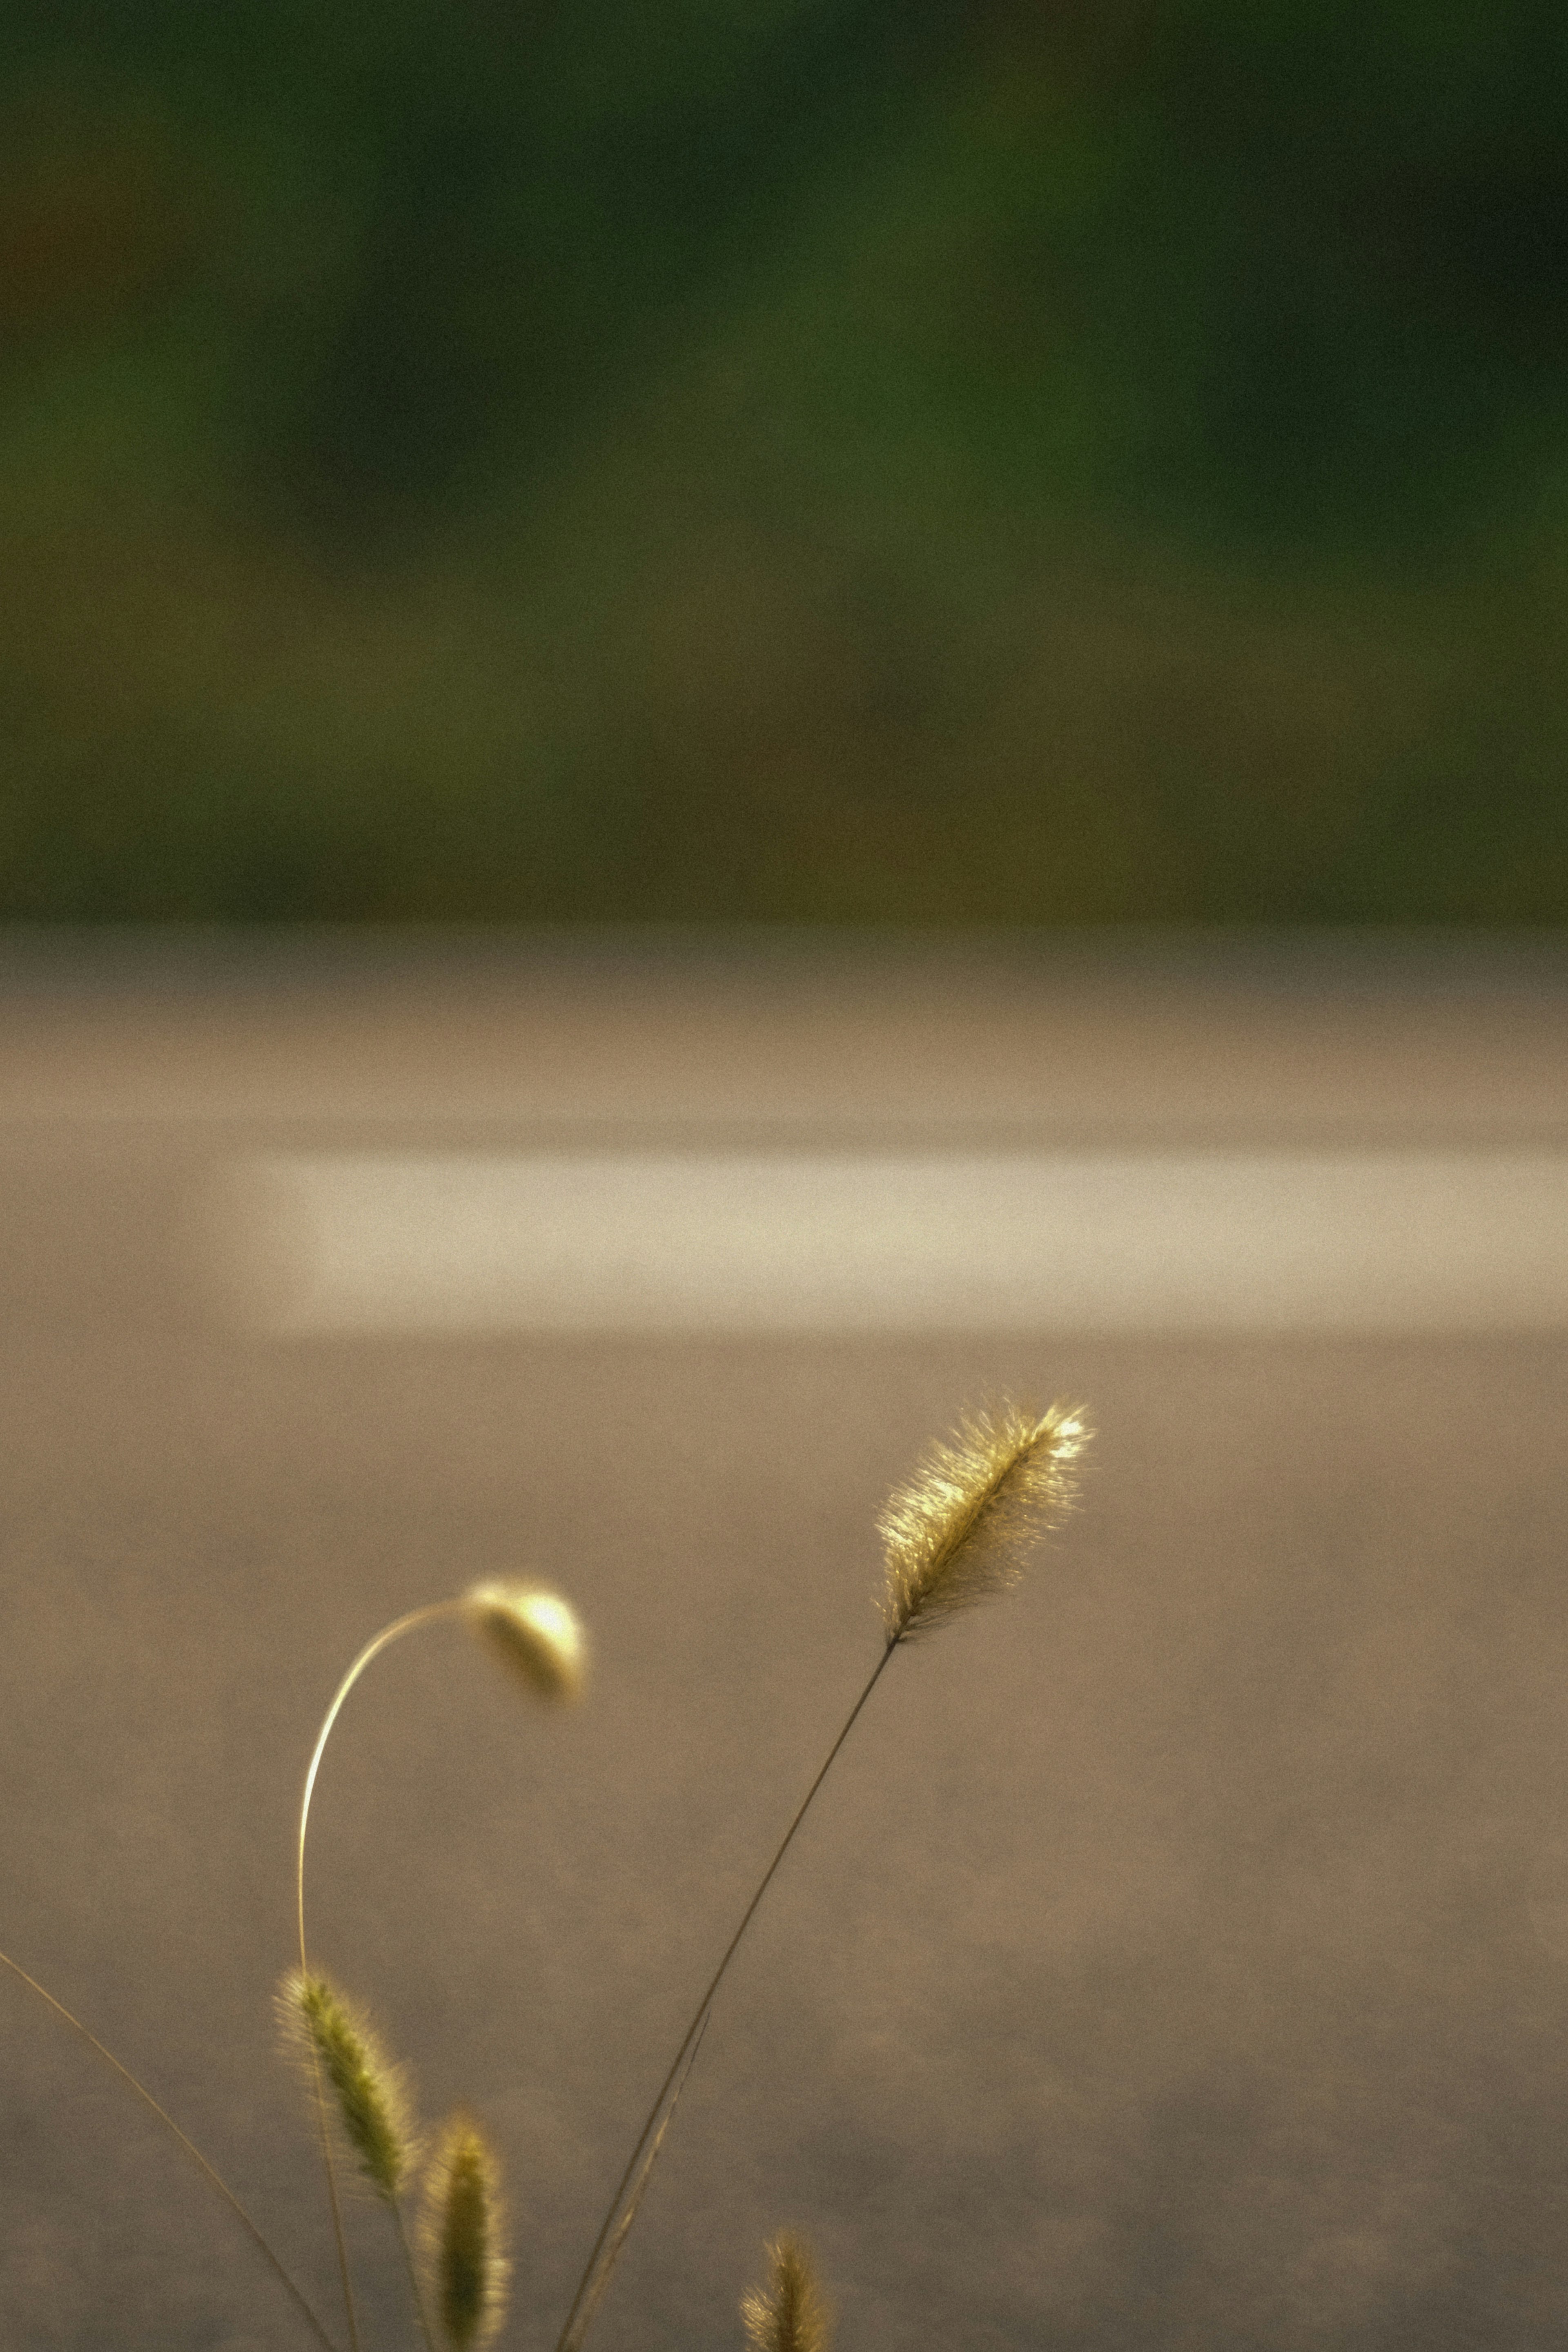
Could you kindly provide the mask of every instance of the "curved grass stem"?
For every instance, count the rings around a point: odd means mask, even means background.
[[[426,1622],[461,1613],[461,1600],[445,1600],[407,1612],[377,1633],[359,1653],[340,1683],[324,1717],[305,1776],[298,1826],[297,1855],[297,1915],[301,1979],[310,1979],[306,1931],[305,1870],[308,1827],[315,1785],[328,1740],[345,1702],[361,1675],[378,1654],[403,1634]],[[325,2091],[319,2055],[312,2047],[312,2071],[316,2092],[321,2151],[351,2352],[361,2351]]]
[[[398,1618],[376,1634],[359,1653],[341,1681],[325,1716],[305,1776],[298,1827],[297,1854],[297,1915],[301,1972],[308,1976],[305,1916],[305,1865],[308,1826],[315,1784],[329,1738],[352,1688],[373,1659],[401,1636],[424,1623],[462,1613],[464,1602],[458,1598],[424,1605]]]

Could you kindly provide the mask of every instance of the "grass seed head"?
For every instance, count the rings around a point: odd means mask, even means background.
[[[887,1553],[883,1615],[889,1645],[935,1630],[954,1614],[1016,1581],[1032,1546],[1066,1512],[1076,1494],[1072,1467],[1090,1434],[1077,1409],[1057,1402],[1043,1415],[1003,1399],[963,1416],[951,1443],[934,1443],[907,1484],[892,1494],[877,1522]]]
[[[414,2161],[416,2152],[408,2091],[402,2070],[389,2061],[363,2014],[321,1975],[293,1970],[285,1978],[278,2000],[279,2012],[290,2042],[307,2057],[313,2054],[333,2093],[344,2133],[375,2193],[388,2202],[395,2199]]]
[[[580,1696],[586,1660],[586,1645],[580,1623],[570,1603],[550,1590],[510,1582],[494,1581],[475,1585],[464,1598],[468,1622],[535,1696],[553,1700],[570,1700]]]
[[[767,2249],[770,2269],[768,2287],[747,2294],[740,2307],[748,2344],[755,2352],[827,2352],[831,2333],[831,2312],[819,2284],[808,2248],[793,2232],[782,2232]]]
[[[483,2352],[505,2320],[509,2265],[503,2250],[505,2222],[496,2157],[477,2123],[460,2109],[444,2126],[428,2165],[423,2189],[420,2238],[426,2295],[452,2352]]]

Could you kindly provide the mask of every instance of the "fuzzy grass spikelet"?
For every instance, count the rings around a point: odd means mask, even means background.
[[[535,1696],[553,1700],[571,1700],[580,1694],[585,1664],[585,1643],[580,1623],[569,1603],[551,1590],[494,1580],[475,1586],[465,1595],[464,1609],[471,1625]]]
[[[1030,1547],[1064,1514],[1076,1494],[1072,1465],[1090,1435],[1077,1410],[1058,1402],[1042,1415],[1005,1400],[963,1415],[951,1444],[934,1443],[908,1483],[893,1493],[877,1521],[887,1551],[883,1615],[889,1646],[934,1630],[960,1611],[1016,1582]]]
[[[827,2352],[831,2333],[831,2312],[821,2291],[807,2247],[793,2232],[783,2232],[767,2248],[771,2274],[768,2290],[748,2292],[739,2306],[748,2343],[755,2352]]]
[[[502,2248],[505,2223],[496,2158],[479,2126],[460,2109],[444,2126],[426,2170],[423,2192],[420,2237],[426,2295],[452,2352],[479,2352],[494,2339],[505,2318],[509,2265]]]
[[[279,2013],[290,2041],[307,2056],[313,2053],[334,2095],[343,2130],[364,2175],[379,2197],[390,2203],[395,2200],[415,2159],[414,2136],[403,2071],[388,2060],[363,2014],[321,1975],[293,1970],[285,1978],[278,2000]]]

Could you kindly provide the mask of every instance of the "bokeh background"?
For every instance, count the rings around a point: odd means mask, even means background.
[[[755,919],[911,923],[1556,922],[1568,914],[1568,29],[1548,0],[577,0],[572,7],[389,0],[376,9],[11,0],[0,37],[0,915],[45,919]]]

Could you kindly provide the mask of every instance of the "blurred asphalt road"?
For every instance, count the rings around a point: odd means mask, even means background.
[[[433,1629],[380,1660],[347,1709],[323,1772],[312,1839],[316,1946],[410,2059],[427,2115],[468,2099],[504,2147],[517,2230],[512,2345],[548,2348],[638,2116],[753,1880],[877,1654],[875,1508],[926,1439],[986,1387],[1086,1399],[1100,1433],[1084,1506],[1018,1596],[893,1662],[736,1966],[595,2341],[603,2352],[718,2352],[780,2222],[812,2237],[841,2311],[841,2352],[1555,2348],[1568,2325],[1568,1328],[1322,1334],[375,1332],[278,1337],[235,1311],[211,1208],[235,1164],[285,1153],[1512,1151],[1568,1158],[1568,950],[1559,944],[1093,942],[1059,949],[831,942],[13,940],[0,946],[1,1941],[138,2070],[216,2161],[333,2319],[327,2231],[298,2090],[274,2053],[269,1996],[290,1955],[291,1836],[301,1769],[338,1675],[379,1623],[485,1574],[531,1569],[572,1597],[593,1632],[592,1694],[573,1716],[531,1713],[455,1629]],[[307,2342],[241,2236],[125,2094],[19,1986],[0,1980],[0,2344],[86,2352],[225,2352]],[[373,2347],[412,2344],[375,2210],[356,2212]]]

